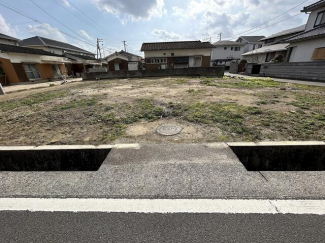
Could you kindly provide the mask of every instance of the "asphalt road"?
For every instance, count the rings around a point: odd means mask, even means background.
[[[124,213],[83,213],[37,212],[9,211],[0,213],[0,242],[151,242],[256,242],[325,242],[325,216],[307,215],[231,214],[154,214]]]

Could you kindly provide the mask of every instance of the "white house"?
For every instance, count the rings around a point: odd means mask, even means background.
[[[303,12],[310,15],[304,32],[293,36],[285,40],[290,43],[290,46],[288,46],[288,53],[287,62],[302,62],[321,61],[325,60],[325,0],[321,0],[311,5],[305,7],[302,11]]]
[[[261,47],[262,47],[263,43],[263,42],[259,41],[264,38],[266,37],[264,36],[240,36],[236,41],[236,42],[243,43],[245,44],[244,49],[244,53],[248,53],[246,52],[252,51]]]
[[[214,48],[212,49],[211,60],[212,66],[225,64],[224,65],[229,68],[231,60],[232,61],[241,59],[241,55],[244,53],[244,49],[245,43],[241,43],[232,41],[220,41],[213,44]]]
[[[15,37],[8,36],[4,34],[0,33],[0,44],[13,45],[18,46],[19,39],[13,38]]]
[[[250,63],[255,63],[259,64],[266,63],[273,61],[276,57],[283,56],[282,61],[284,61],[287,55],[287,47],[291,44],[286,40],[287,38],[303,32],[305,28],[305,24],[297,27],[285,30],[264,38],[262,39],[263,47],[257,49],[243,54],[243,59],[246,59]]]
[[[116,52],[104,58],[103,60],[107,61],[109,71],[118,71],[122,70],[129,71],[133,71],[138,70],[139,64],[141,61],[142,57],[139,56],[122,50],[123,51],[117,52]]]
[[[179,41],[177,42],[165,42],[147,43],[143,43],[142,46],[141,51],[143,51],[145,56],[146,68],[147,70],[168,69],[188,68],[199,67],[211,67],[211,53],[214,46],[210,42],[192,41]]]

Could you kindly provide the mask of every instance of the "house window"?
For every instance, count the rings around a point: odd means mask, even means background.
[[[231,47],[231,51],[235,50],[234,49],[234,47]]]
[[[235,47],[235,51],[240,51],[241,49],[241,47]]]
[[[174,53],[171,53],[171,56],[174,56]]]
[[[323,48],[316,48],[314,51],[312,58],[312,60],[325,60],[325,47],[321,47]]]
[[[167,63],[167,58],[153,58],[151,59],[147,59],[146,62],[148,64],[160,64]]]
[[[325,24],[325,11],[318,13],[315,24],[315,27],[320,25]]]
[[[52,65],[51,64],[54,75],[54,78],[58,78],[63,75],[62,74],[60,67],[59,66],[59,65]]]
[[[270,53],[267,53],[266,59],[265,62],[269,62],[275,58],[276,53],[274,52]]]
[[[224,47],[224,50],[227,50],[227,47]]]
[[[40,79],[41,77],[41,76],[38,69],[36,64],[24,64],[23,66],[27,76],[29,80],[31,80]]]
[[[202,65],[202,57],[194,57],[194,65],[192,66],[197,67],[201,67]]]

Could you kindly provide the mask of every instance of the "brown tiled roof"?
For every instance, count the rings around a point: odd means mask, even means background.
[[[53,56],[61,57],[63,56],[59,55],[39,49],[28,48],[19,46],[12,45],[0,44],[0,50],[1,52],[16,53],[32,54],[36,55]]]
[[[321,37],[325,38],[325,25],[323,25],[321,26],[308,31],[295,35],[289,38],[284,40],[286,42],[295,42],[302,41],[308,39],[320,38]]]
[[[192,41],[181,41],[179,42],[165,42],[147,43],[143,43],[142,46],[141,51],[150,51],[165,50],[169,50],[188,49],[207,49],[214,48],[214,47],[210,42]]]
[[[325,6],[325,0],[321,0],[317,2],[308,6],[304,7],[304,9],[300,12],[308,12],[313,10],[319,7],[324,6]]]

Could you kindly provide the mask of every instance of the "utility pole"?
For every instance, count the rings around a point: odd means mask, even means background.
[[[222,33],[218,34],[218,35],[220,39],[221,42],[222,38]]]
[[[127,46],[126,43],[128,41],[122,41],[122,42],[124,46],[124,51],[126,52],[127,51],[126,46]]]
[[[104,41],[103,40],[98,38],[97,39],[97,59],[99,59],[99,54],[101,59],[101,56],[102,58],[101,51],[100,43]]]

